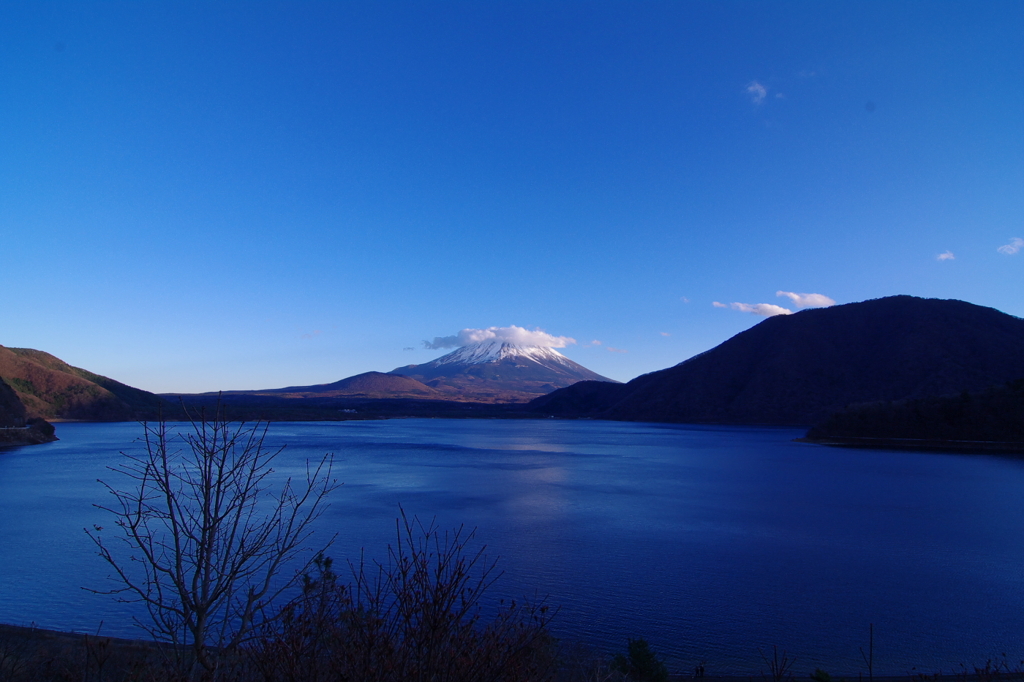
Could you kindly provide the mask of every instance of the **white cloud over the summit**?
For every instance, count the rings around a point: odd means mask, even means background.
[[[776,291],[776,296],[784,296],[790,298],[798,308],[816,308],[829,307],[835,305],[836,301],[825,295],[814,293],[801,293],[782,291]]]
[[[1018,238],[1012,238],[1008,244],[998,247],[996,251],[1008,255],[1016,255],[1024,246],[1024,239]]]
[[[951,251],[947,250],[947,251],[937,255],[936,259],[939,261],[954,260],[955,256]]]
[[[538,329],[532,330],[513,325],[506,327],[492,327],[484,329],[464,329],[455,335],[443,337],[435,337],[433,341],[423,341],[424,347],[428,349],[436,349],[455,348],[490,340],[506,342],[527,346],[534,346],[556,348],[563,348],[571,344],[575,344],[576,340],[569,337],[552,335]]]

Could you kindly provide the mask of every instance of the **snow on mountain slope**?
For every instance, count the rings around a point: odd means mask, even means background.
[[[501,341],[486,341],[459,348],[453,352],[426,364],[438,366],[449,364],[479,364],[519,358],[540,363],[556,363],[570,367],[576,364],[554,349],[549,347],[527,346]]]
[[[499,340],[488,340],[466,345],[428,363],[397,368],[390,373],[414,378],[433,388],[451,393],[508,394],[509,399],[520,400],[530,395],[537,396],[584,380],[611,381],[573,361],[551,347],[531,346]]]

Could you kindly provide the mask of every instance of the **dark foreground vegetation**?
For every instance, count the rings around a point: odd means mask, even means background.
[[[959,395],[856,405],[836,413],[808,431],[806,439],[812,442],[867,447],[901,447],[908,448],[992,451],[1024,451],[1024,378],[979,392],[963,392]]]
[[[26,628],[0,627],[0,681],[75,681],[84,680],[184,682],[194,680],[236,682],[308,682],[356,680],[387,682],[443,680],[454,682],[552,680],[558,671],[558,646],[546,629],[553,612],[542,604],[524,605],[513,602],[500,605],[494,618],[483,619],[480,599],[494,580],[493,564],[481,566],[482,553],[467,551],[471,537],[458,531],[445,533],[407,519],[387,562],[351,567],[351,581],[342,581],[329,558],[318,556],[298,595],[252,630],[242,641],[220,648],[208,647],[200,653],[188,643],[173,645],[85,635],[80,636]]]
[[[565,646],[554,639],[547,628],[555,612],[543,603],[504,602],[486,607],[481,601],[498,576],[483,547],[473,550],[473,534],[460,529],[446,532],[403,516],[398,523],[398,534],[385,561],[348,564],[344,581],[329,556],[317,555],[302,578],[299,593],[246,632],[245,637],[218,640],[219,633],[208,633],[208,639],[222,646],[195,646],[195,642],[134,641],[94,635],[79,635],[24,627],[0,626],[0,682],[39,681],[180,682],[203,681],[244,682],[408,681],[499,682],[667,679],[664,667],[642,643],[640,656],[632,641],[629,656],[607,661],[580,646]],[[161,616],[174,629],[173,615],[189,612],[190,606],[169,598],[172,613]],[[627,676],[630,670],[645,676]],[[139,624],[154,633],[153,626]]]
[[[526,680],[540,682],[678,682],[695,679],[711,682],[1021,682],[1024,678],[1024,662],[990,661],[981,666],[961,666],[949,671],[926,674],[912,672],[898,676],[881,676],[862,671],[846,675],[831,674],[820,669],[808,671],[780,652],[763,654],[764,666],[745,675],[718,676],[699,663],[694,670],[672,673],[643,640],[630,640],[626,653],[605,657],[582,645],[572,645],[548,639],[524,659],[528,665],[496,670],[491,651],[447,645],[446,658],[439,667],[406,667],[411,651],[400,652],[395,664],[369,669],[350,666],[343,669],[329,657],[296,661],[292,656],[302,652],[291,649],[283,660],[268,663],[263,641],[236,653],[213,678],[224,682],[317,681],[407,680],[411,682],[498,682],[506,680]],[[167,646],[149,641],[131,640],[0,624],[0,682],[183,682],[189,679],[177,671],[174,652]],[[357,646],[344,643],[336,655],[352,654]],[[482,655],[487,661],[469,662],[470,657]]]

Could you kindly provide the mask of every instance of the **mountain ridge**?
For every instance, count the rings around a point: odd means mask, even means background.
[[[52,420],[124,421],[155,415],[160,407],[160,398],[154,394],[71,365],[45,351],[0,346],[0,377],[13,391],[25,410],[25,417]]]
[[[249,391],[224,391],[224,395],[249,394],[270,396],[275,395],[298,397],[339,397],[343,396],[364,397],[382,397],[395,398],[414,397],[433,398],[439,396],[438,392],[412,378],[374,371],[370,371],[348,377],[331,383]]]
[[[645,374],[620,387],[578,384],[533,400],[527,409],[555,416],[600,418],[629,421],[796,425],[809,425],[852,403],[913,398],[979,390],[1024,376],[1024,320],[993,309],[961,301],[895,296],[771,317],[705,352],[669,368]]]

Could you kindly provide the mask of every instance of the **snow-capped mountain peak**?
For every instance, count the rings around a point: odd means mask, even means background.
[[[390,373],[412,377],[430,387],[443,391],[480,395],[488,393],[504,399],[521,399],[530,395],[538,395],[584,380],[611,381],[578,364],[551,347],[523,344],[500,339],[488,339],[462,346],[444,356],[423,364],[406,366],[395,369]]]
[[[571,361],[553,348],[537,346],[527,346],[499,340],[488,340],[460,347],[456,350],[429,363],[436,366],[448,364],[479,364],[518,359],[529,360],[536,362],[553,362],[565,365],[569,365]]]

